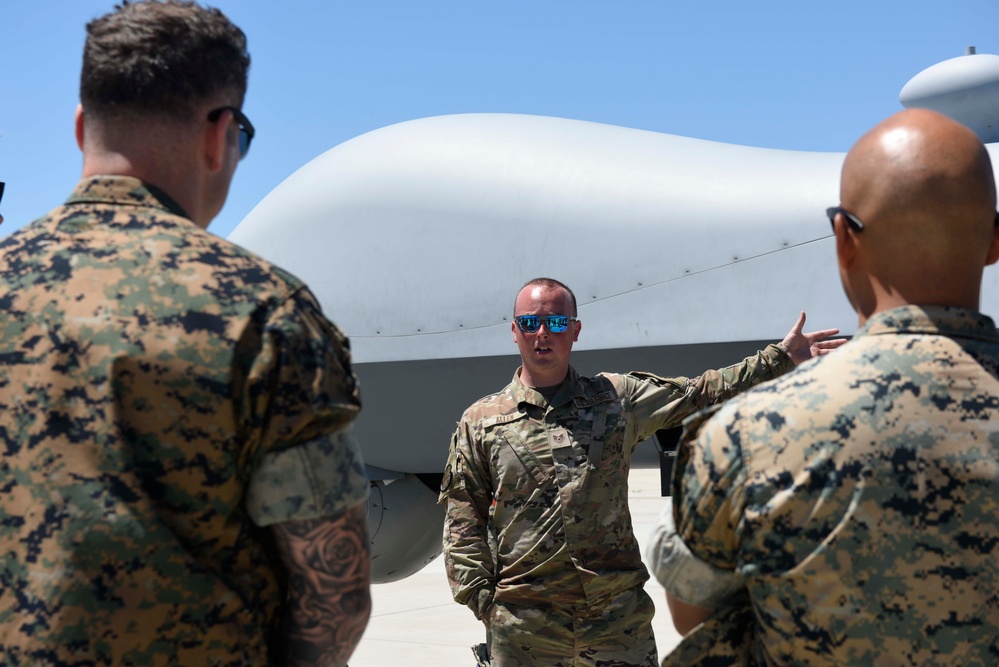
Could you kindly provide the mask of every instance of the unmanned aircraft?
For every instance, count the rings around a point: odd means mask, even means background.
[[[435,503],[452,431],[464,408],[508,383],[519,363],[511,329],[514,296],[525,281],[542,275],[557,278],[575,290],[583,328],[572,361],[580,372],[645,370],[671,376],[690,375],[736,362],[784,336],[801,310],[807,312],[807,329],[838,328],[851,335],[857,318],[842,293],[826,208],[837,204],[843,154],[755,148],[561,118],[504,114],[470,114],[425,118],[378,129],[334,147],[299,169],[262,200],[228,237],[306,280],[327,314],[349,336],[364,403],[357,430],[371,481],[369,516],[375,581],[395,581],[416,572],[440,553],[444,509]],[[936,64],[913,78],[900,93],[902,105],[934,108],[967,124],[986,142],[999,141],[999,56],[973,53]],[[987,272],[982,311],[999,315],[999,273]],[[653,444],[641,444],[635,465],[655,465],[659,459]],[[999,166],[999,143],[987,146]]]

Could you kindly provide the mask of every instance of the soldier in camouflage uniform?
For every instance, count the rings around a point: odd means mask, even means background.
[[[684,632],[696,627],[663,664],[684,666],[723,652],[733,664],[801,665],[999,665],[999,339],[993,320],[979,312],[983,268],[999,259],[999,228],[994,177],[987,151],[970,129],[928,110],[908,110],[887,119],[858,141],[843,163],[840,207],[830,209],[842,282],[862,325],[853,340],[836,353],[734,399],[711,416],[694,417],[680,447],[674,491],[675,535],[664,529],[653,552],[670,565],[659,573]],[[718,639],[724,635],[747,640],[743,650]],[[725,620],[742,616],[744,633]]]
[[[138,2],[89,23],[75,130],[84,156],[84,177],[65,204],[0,242],[0,553],[0,665],[292,665],[325,657],[329,664],[344,664],[366,625],[370,606],[364,468],[350,429],[361,405],[345,337],[326,319],[306,286],[291,275],[204,230],[224,202],[231,177],[254,132],[240,110],[249,62],[244,34],[217,11],[186,3]]]
[[[838,341],[817,342],[836,330],[801,334],[804,314],[781,344],[773,345],[736,365],[693,378],[665,378],[646,373],[602,374],[592,378],[579,376],[569,364],[569,354],[581,328],[572,291],[551,278],[529,281],[517,296],[513,332],[523,363],[505,389],[474,404],[464,413],[453,437],[439,501],[448,503],[444,539],[445,566],[455,600],[468,606],[486,627],[493,665],[656,665],[657,653],[651,623],[655,607],[642,586],[648,578],[632,529],[628,504],[627,482],[632,452],[638,443],[697,410],[791,369],[794,363],[836,346]]]

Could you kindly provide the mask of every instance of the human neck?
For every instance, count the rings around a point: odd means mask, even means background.
[[[123,176],[136,178],[144,182],[155,186],[170,196],[191,220],[203,228],[207,228],[207,221],[203,222],[204,216],[200,186],[194,170],[189,168],[179,167],[174,156],[165,156],[153,154],[149,152],[136,152],[128,155],[110,151],[94,151],[84,153],[83,179],[95,176]]]
[[[526,368],[522,367],[520,374],[520,380],[524,385],[536,390],[552,387],[556,387],[560,386],[568,375],[568,368],[563,371],[549,374],[539,375],[532,375]]]
[[[864,325],[868,319],[879,313],[896,308],[913,305],[918,306],[939,306],[978,310],[981,302],[981,284],[967,285],[962,289],[953,288],[944,290],[933,289],[931,285],[906,290],[886,288],[883,284],[875,282],[873,286],[873,297],[871,305],[858,312],[858,321],[860,326]]]

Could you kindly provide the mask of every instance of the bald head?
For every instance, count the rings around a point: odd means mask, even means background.
[[[904,304],[949,305],[977,308],[983,267],[996,260],[996,188],[990,160],[984,145],[970,129],[936,112],[916,108],[893,115],[864,135],[848,153],[842,170],[841,205],[865,223],[863,232],[851,231],[841,217],[837,219],[837,248],[845,288],[863,320],[874,312]]]

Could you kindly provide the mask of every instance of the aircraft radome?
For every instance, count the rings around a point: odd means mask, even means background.
[[[572,120],[523,115],[475,114],[424,118],[375,130],[328,150],[287,178],[241,222],[229,237],[301,277],[312,287],[327,314],[349,335],[364,405],[357,430],[372,481],[369,512],[375,581],[393,581],[410,575],[440,554],[443,509],[435,503],[452,430],[465,407],[508,383],[519,362],[510,327],[514,296],[525,280],[540,276],[556,277],[574,288],[583,327],[573,360],[580,372],[647,370],[667,375],[690,375],[735,362],[785,334],[802,309],[809,329],[836,327],[851,335],[857,321],[840,287],[826,208],[838,203],[838,180],[844,155],[747,147]],[[961,119],[990,141],[999,127],[999,57],[975,53],[930,67],[906,86],[902,100],[908,106],[931,106]],[[999,315],[999,274],[988,272],[983,311]],[[651,443],[641,444],[635,465],[654,465],[658,457]],[[999,166],[999,143],[988,147]]]

